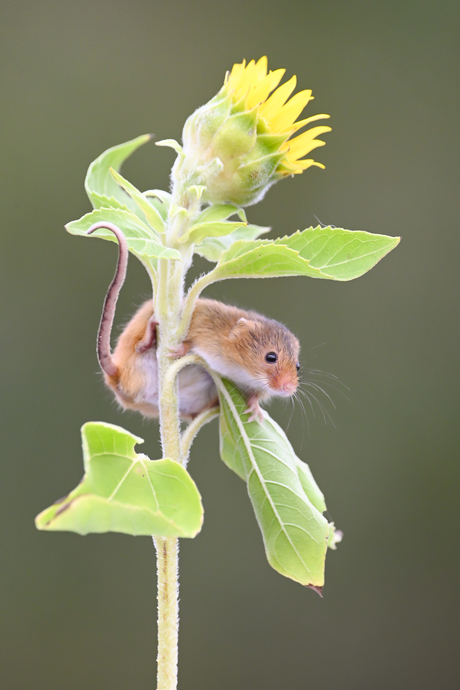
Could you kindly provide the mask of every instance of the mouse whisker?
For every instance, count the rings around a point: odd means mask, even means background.
[[[307,427],[308,435],[310,435],[310,425],[307,412],[305,408],[305,406],[300,396],[300,391],[296,391],[293,396],[295,399],[299,404],[304,417],[306,422]],[[312,407],[312,412],[314,417],[314,411]],[[311,408],[311,401],[309,401]]]
[[[316,402],[321,412],[325,424],[327,424],[328,418],[334,428],[336,428],[335,424],[332,418],[327,409],[318,397],[310,389],[309,392],[300,390],[300,393],[308,399],[311,406],[312,404],[309,396]]]
[[[323,393],[327,399],[331,402],[332,406],[337,410],[336,405],[330,396],[319,384],[309,381],[304,384],[306,388],[312,388],[312,389]]]
[[[346,394],[343,389],[350,392],[350,388],[345,384],[335,375],[329,372],[322,371],[317,369],[306,369],[305,372],[307,378],[307,382],[312,378],[316,377],[318,381],[324,385],[329,387],[337,391],[343,396],[350,402],[349,398]],[[313,383],[315,381],[310,381]],[[301,382],[304,384],[306,382]]]

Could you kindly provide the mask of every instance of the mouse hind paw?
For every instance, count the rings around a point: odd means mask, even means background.
[[[136,353],[141,354],[145,352],[156,345],[156,327],[158,324],[158,322],[153,314],[149,320],[145,331],[143,339],[139,341],[136,347]]]

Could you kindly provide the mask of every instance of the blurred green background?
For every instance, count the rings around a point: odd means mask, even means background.
[[[248,210],[250,221],[273,227],[273,237],[320,222],[403,237],[400,246],[365,277],[347,284],[301,279],[231,281],[213,286],[206,294],[260,311],[287,324],[302,340],[302,366],[333,373],[340,381],[337,391],[322,379],[337,409],[322,395],[321,400],[333,422],[324,420],[317,404],[306,420],[300,409],[274,402],[269,411],[286,428],[299,456],[308,461],[326,497],[331,517],[346,535],[337,552],[328,553],[324,599],[275,573],[266,563],[262,543],[243,484],[219,459],[216,422],[205,429],[194,445],[190,470],[203,495],[205,526],[195,541],[181,541],[181,613],[179,686],[188,690],[305,688],[355,690],[458,688],[459,553],[458,542],[459,439],[458,291],[459,37],[460,4],[446,1],[245,1],[40,1],[4,1],[0,28],[1,72],[1,358],[2,362],[1,601],[0,685],[6,689],[155,688],[156,583],[154,551],[148,538],[39,533],[34,526],[34,515],[75,486],[82,474],[79,428],[87,419],[119,423],[146,439],[145,453],[158,458],[157,425],[118,411],[102,384],[95,355],[95,337],[103,299],[117,259],[113,245],[67,236],[62,226],[91,209],[82,185],[88,164],[106,148],[147,132],[179,139],[186,116],[216,93],[232,63],[267,54],[271,70],[282,66],[316,97],[306,114],[330,113],[333,130],[315,156],[327,166],[275,185],[262,203]],[[166,187],[174,153],[148,144],[125,165],[124,174],[140,188]],[[133,258],[116,317],[121,325],[148,293],[149,284],[140,264]]]

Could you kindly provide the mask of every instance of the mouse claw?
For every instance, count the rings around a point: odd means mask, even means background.
[[[264,415],[262,410],[259,405],[258,398],[255,396],[251,396],[248,400],[248,406],[244,413],[245,414],[250,414],[248,422],[256,421],[260,424],[262,424],[264,420]]]
[[[174,347],[169,348],[168,347],[169,351],[167,356],[171,359],[177,359],[186,355],[189,349],[189,347],[182,342],[178,345]]]

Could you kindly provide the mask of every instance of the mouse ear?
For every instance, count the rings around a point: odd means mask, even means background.
[[[229,339],[233,340],[239,338],[243,333],[247,333],[251,328],[255,327],[255,323],[247,318],[241,317],[236,323],[231,330],[229,334]]]

